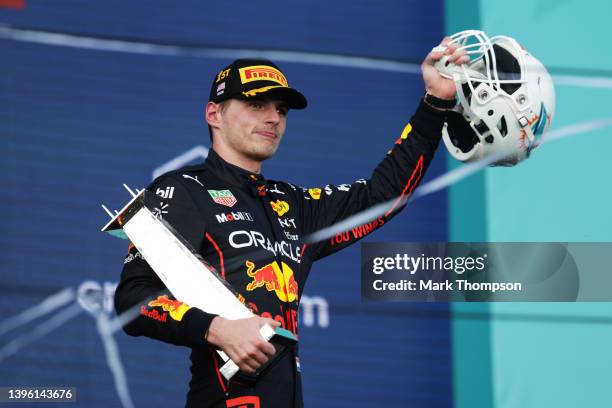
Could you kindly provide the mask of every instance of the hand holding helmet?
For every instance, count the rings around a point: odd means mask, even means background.
[[[555,107],[555,96],[553,82],[545,67],[513,39],[505,36],[488,37],[484,32],[469,30],[452,35],[445,46],[453,46],[456,51],[462,51],[471,57],[469,62],[457,65],[445,55],[433,65],[441,76],[454,80],[459,104],[449,114],[443,133],[443,140],[451,155],[462,162],[469,162],[486,158],[493,158],[492,166],[512,166],[529,157],[532,151],[541,143],[543,135],[550,127]],[[440,51],[440,46],[433,49]]]
[[[455,84],[453,83],[452,78],[444,74],[437,68],[442,61],[447,65],[464,64],[469,62],[469,58],[464,50],[460,49],[460,44],[450,43],[451,39],[445,36],[440,46],[434,48],[426,57],[421,66],[426,93],[440,99],[447,100],[454,100],[456,96]]]

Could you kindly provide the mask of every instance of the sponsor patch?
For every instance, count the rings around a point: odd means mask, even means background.
[[[159,321],[163,323],[166,323],[167,319],[167,313],[159,313],[158,310],[154,309],[153,310],[149,310],[143,305],[141,305],[140,310],[140,315],[144,316],[151,319]]]
[[[291,234],[287,231],[284,231],[286,238],[290,240],[297,241],[299,238],[300,237],[296,234]]]
[[[223,82],[217,86],[217,88],[216,92],[217,96],[221,95],[224,92],[225,88],[225,82]]]
[[[170,199],[173,197],[174,187],[172,186],[170,187],[163,188],[159,188],[156,190],[156,194],[161,197],[165,199]]]
[[[163,311],[169,312],[171,318],[177,321],[181,321],[184,315],[190,308],[189,306],[182,302],[175,300],[169,299],[167,295],[162,295],[156,299],[149,302],[147,306],[154,307],[162,307]]]
[[[278,218],[279,224],[280,222],[281,227],[285,228],[289,228],[291,227],[296,228],[295,220],[293,219],[284,219]]]
[[[364,237],[383,225],[385,222],[383,217],[379,217],[373,221],[353,228],[337,234],[330,239],[330,244],[333,246],[344,242],[348,242],[354,239],[359,239]]]
[[[169,206],[169,204],[162,202],[160,202],[159,206],[154,208],[153,213],[153,215],[157,218],[163,218],[163,214],[167,214],[168,213],[167,209]]]
[[[138,258],[143,259],[144,261],[144,259],[140,252],[136,251],[138,252],[130,253],[128,254],[124,260],[124,265],[129,263]]]
[[[228,69],[220,71],[219,74],[218,74],[215,82],[217,83],[222,80],[226,78],[229,74],[231,70],[231,68],[228,68]]]
[[[260,197],[265,197],[267,192],[267,190],[265,185],[260,185],[256,187],[257,189],[257,195]]]
[[[229,213],[216,214],[216,218],[218,223],[222,223],[234,221],[253,221],[252,216],[247,212],[231,212]]]
[[[237,200],[231,192],[230,190],[207,190],[210,195],[215,203],[229,207],[233,207],[237,202]]]
[[[182,174],[183,178],[194,180],[196,182],[201,186],[204,187],[202,183],[199,181],[197,176],[194,177],[186,174]]]
[[[297,299],[298,293],[298,286],[291,268],[283,261],[280,266],[277,261],[256,268],[254,263],[250,261],[246,261],[247,275],[253,279],[246,286],[246,291],[253,291],[259,288],[264,288],[269,292],[274,291],[278,298],[284,302],[292,302]]]
[[[240,77],[242,85],[254,81],[271,81],[279,84],[284,87],[288,87],[288,82],[285,77],[280,71],[269,66],[261,65],[258,65],[241,68],[239,70]]]
[[[275,201],[271,201],[270,204],[272,208],[277,214],[279,217],[287,213],[290,209],[289,204],[285,201],[281,200],[277,200]]]
[[[285,193],[279,190],[276,183],[275,185],[274,183],[274,188],[267,191],[280,195],[285,195]]]
[[[261,408],[260,402],[260,398],[257,396],[241,396],[236,398],[226,400],[226,408]]]
[[[308,192],[313,199],[318,200],[320,199],[321,193],[321,189],[319,188],[311,188],[307,190],[309,191]]]
[[[405,140],[406,140],[408,136],[411,132],[412,131],[412,127],[410,123],[408,123],[405,127],[400,136],[396,141],[395,144],[399,145],[400,144]]]
[[[301,248],[294,243],[285,241],[273,241],[266,237],[261,233],[257,231],[251,231],[239,230],[231,232],[228,238],[228,242],[232,247],[237,249],[250,247],[261,248],[272,253],[275,256],[283,256],[289,258],[297,263],[301,263]]]

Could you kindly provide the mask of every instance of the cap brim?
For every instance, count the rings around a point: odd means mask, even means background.
[[[307,106],[307,101],[304,95],[295,89],[290,87],[278,86],[279,87],[274,87],[262,92],[258,92],[252,96],[245,96],[243,95],[242,99],[249,99],[255,97],[260,97],[265,95],[265,97],[275,97],[284,101],[287,102],[289,109],[305,109]]]

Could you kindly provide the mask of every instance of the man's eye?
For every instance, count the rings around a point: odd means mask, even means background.
[[[288,109],[286,108],[277,108],[277,112],[282,116],[287,116],[288,112]]]
[[[259,102],[254,101],[250,103],[250,106],[255,109],[261,109],[263,106],[263,104]]]

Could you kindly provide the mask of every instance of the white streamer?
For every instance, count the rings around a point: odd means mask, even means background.
[[[109,321],[108,317],[104,312],[100,312],[96,319],[96,327],[103,343],[106,356],[106,360],[114,379],[114,383],[117,394],[124,408],[133,408],[134,406],[130,394],[126,376],[120,356],[118,347],[109,327]]]
[[[49,32],[14,28],[7,25],[0,25],[0,38],[24,42],[66,47],[138,54],[172,56],[191,56],[220,59],[231,59],[255,57],[261,57],[282,62],[332,66],[405,73],[419,75],[421,71],[420,64],[385,59],[307,52],[268,50],[220,48],[204,47],[189,47],[177,45],[165,45],[142,42],[106,39],[79,35]],[[612,89],[612,78],[606,77],[566,75],[553,75],[556,84],[561,85],[581,87],[591,87]]]
[[[484,168],[502,158],[504,156],[494,155],[483,159],[460,167],[444,174],[424,184],[414,192],[413,200],[441,190],[450,186],[458,182]],[[548,132],[541,143],[547,143],[578,134],[586,133],[612,125],[612,119],[603,119],[570,125]]]
[[[66,288],[48,297],[38,304],[23,311],[19,314],[0,323],[0,336],[11,330],[26,324],[59,308],[74,300],[76,296],[74,288]]]
[[[73,305],[59,312],[44,322],[35,327],[33,330],[16,338],[1,348],[0,349],[0,362],[15,354],[23,348],[58,328],[81,313],[82,309],[79,304],[75,303]]]
[[[452,185],[475,173],[493,163],[503,158],[503,155],[493,155],[483,159],[460,167],[444,174],[424,184],[415,190],[411,199],[414,200],[429,194],[439,191]],[[373,220],[386,213],[397,198],[397,197],[387,202],[376,205],[330,226],[315,232],[305,238],[304,241],[310,244],[323,241],[358,226]],[[547,133],[542,143],[547,143],[567,137],[589,132],[607,127],[612,125],[612,119],[602,119],[567,126]]]

